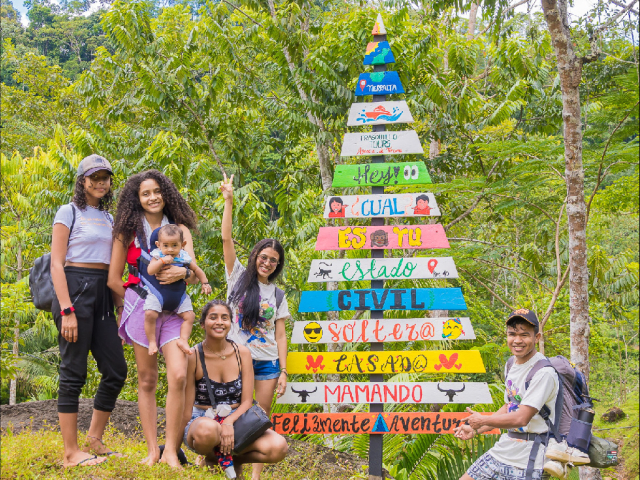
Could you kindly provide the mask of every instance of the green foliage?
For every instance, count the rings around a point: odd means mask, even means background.
[[[116,0],[108,11],[85,17],[70,14],[79,4],[32,3],[29,28],[23,29],[10,3],[2,0],[3,36],[2,79],[3,142],[2,259],[3,303],[2,311],[3,377],[14,374],[20,358],[4,354],[12,345],[16,321],[21,333],[34,332],[35,314],[28,310],[24,280],[18,280],[36,257],[47,250],[52,214],[71,194],[74,167],[83,156],[97,151],[112,160],[118,183],[146,168],[158,168],[170,177],[199,216],[194,248],[218,298],[227,294],[221,255],[220,227],[223,204],[217,191],[223,170],[236,176],[234,240],[242,261],[258,239],[278,237],[288,254],[281,282],[295,320],[326,319],[320,314],[296,312],[301,291],[326,287],[305,282],[312,258],[367,257],[368,252],[318,252],[313,247],[318,228],[327,222],[321,217],[323,197],[337,192],[322,189],[320,162],[323,151],[331,165],[356,161],[338,156],[364,50],[377,12],[345,2],[304,3],[243,1],[236,8],[225,2],[154,2]],[[477,339],[454,347],[479,349],[488,373],[448,378],[491,383],[497,408],[502,400],[503,365],[509,353],[504,344],[504,317],[511,308],[523,306],[536,310],[543,321],[544,353],[569,355],[568,240],[562,130],[562,96],[553,49],[541,14],[505,14],[506,1],[485,2],[475,38],[467,37],[468,21],[451,8],[468,9],[468,3],[446,0],[417,8],[404,2],[392,2],[383,15],[406,94],[397,98],[406,100],[416,121],[413,125],[430,156],[414,156],[427,164],[440,210],[460,279],[387,282],[390,287],[462,287],[469,310],[448,314],[471,317]],[[637,390],[638,234],[638,48],[629,40],[627,19],[601,40],[603,58],[585,65],[581,90],[584,132],[583,153],[585,190],[589,213],[588,235],[591,307],[592,391],[606,399],[632,397]],[[449,437],[387,436],[384,446],[384,463],[397,478],[455,478],[496,439],[490,436],[466,444]],[[304,439],[367,456],[366,436],[310,437]],[[51,385],[35,370],[24,379],[31,397],[51,395]],[[133,350],[126,348],[129,378],[121,398],[138,398]],[[450,348],[450,342],[419,342],[388,345],[397,350]],[[573,26],[579,49],[588,49],[589,24],[576,22]],[[93,396],[100,376],[92,359],[83,396]],[[273,411],[321,411],[320,405],[273,405]],[[157,399],[162,406],[167,392],[162,362]],[[435,381],[439,376],[414,375],[386,380]],[[409,411],[429,406],[387,405],[386,410]],[[290,345],[291,351],[323,350],[326,346]],[[368,282],[341,283],[340,288],[368,288]],[[410,318],[416,313],[393,311],[386,317]],[[193,289],[196,311],[207,300]],[[360,220],[333,220],[332,225],[359,225]],[[290,381],[312,381],[312,375],[292,375]],[[350,375],[344,381],[366,381],[366,376]],[[438,256],[443,252],[421,251],[411,255]],[[343,350],[366,350],[366,345],[352,344]],[[339,191],[346,195],[364,192],[356,188]],[[339,318],[351,319],[354,312],[340,312]],[[192,340],[201,339],[202,331],[195,328]],[[388,223],[413,223],[401,217]],[[48,349],[34,346],[36,357]],[[387,192],[424,190],[418,187]]]

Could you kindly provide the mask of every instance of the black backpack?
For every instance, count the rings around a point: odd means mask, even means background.
[[[53,301],[55,297],[55,292],[51,276],[50,268],[51,262],[51,253],[46,253],[34,261],[34,265],[29,269],[29,286],[33,303],[36,308],[44,311],[51,312]],[[69,239],[76,220],[76,207],[71,203],[73,213],[72,222],[69,231]]]

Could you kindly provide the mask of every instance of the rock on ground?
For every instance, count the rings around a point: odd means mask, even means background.
[[[625,418],[626,416],[625,412],[621,409],[617,407],[610,408],[607,412],[602,415],[602,420],[603,420],[610,423]]]

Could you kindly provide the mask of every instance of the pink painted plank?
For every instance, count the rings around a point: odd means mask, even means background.
[[[357,250],[380,249],[418,249],[449,248],[449,243],[443,228],[439,223],[431,225],[401,225],[379,226],[321,227],[318,233],[315,250]]]

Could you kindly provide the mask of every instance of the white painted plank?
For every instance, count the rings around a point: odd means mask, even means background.
[[[379,319],[320,321],[295,321],[291,339],[291,344],[342,343],[381,342],[416,341],[471,340],[476,338],[474,330],[468,317],[450,317],[446,318]]]
[[[401,258],[383,258],[379,259],[365,258],[313,260],[309,271],[308,282],[355,281],[391,279],[417,279],[436,278],[441,279],[458,278],[458,274],[452,257],[419,257]]]
[[[408,382],[404,383],[388,382],[383,383],[355,382],[289,382],[282,397],[277,399],[278,404],[296,404],[375,403],[405,404],[442,403],[469,404],[488,404],[493,402],[487,382]]]
[[[378,195],[350,195],[325,197],[324,218],[377,218],[400,217],[441,216],[440,211],[433,193],[413,193]]]
[[[406,123],[413,123],[414,121],[406,101],[389,101],[387,102],[365,103],[353,103],[351,106],[347,126],[372,125]]]
[[[424,153],[418,135],[414,130],[408,131],[395,131],[355,133],[346,133],[342,147],[341,156],[387,155],[394,154],[420,154]]]

